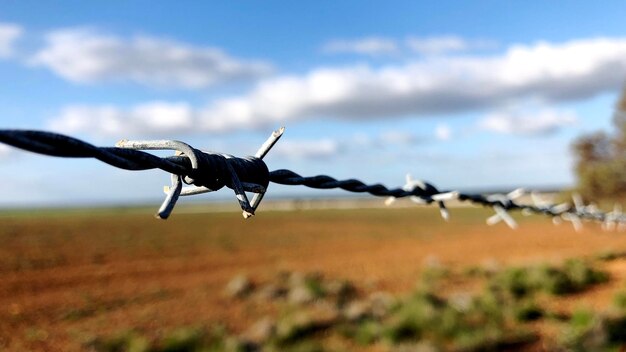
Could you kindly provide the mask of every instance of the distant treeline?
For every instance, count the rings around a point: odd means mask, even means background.
[[[575,169],[578,180],[577,190],[587,199],[623,199],[626,195],[626,90],[625,88],[616,106],[613,121],[614,130],[609,132],[598,132],[580,137],[574,142],[573,147],[577,160]]]

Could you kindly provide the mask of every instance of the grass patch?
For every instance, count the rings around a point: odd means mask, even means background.
[[[502,292],[511,296],[515,299],[521,299],[535,294],[541,292],[559,296],[581,292],[590,288],[595,285],[606,282],[609,278],[606,272],[596,269],[589,263],[579,259],[570,259],[560,266],[541,265],[529,267],[519,267],[509,268],[496,275],[490,280],[489,285],[490,289]]]
[[[228,337],[224,328],[220,327],[216,327],[212,329],[208,329],[197,327],[185,327],[176,329],[156,338],[151,339],[135,331],[126,331],[110,337],[100,338],[96,339],[88,344],[89,348],[98,352],[214,352],[243,352],[248,350],[244,344]]]

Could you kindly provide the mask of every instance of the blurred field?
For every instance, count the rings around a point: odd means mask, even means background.
[[[245,222],[237,212],[174,214],[169,221],[157,221],[145,210],[103,210],[66,212],[17,213],[0,215],[0,350],[80,351],[90,339],[132,329],[154,334],[181,326],[210,326],[220,324],[237,333],[275,309],[268,305],[255,305],[225,297],[224,288],[235,275],[242,274],[259,281],[269,280],[281,271],[322,273],[325,277],[350,280],[367,291],[383,291],[401,295],[412,290],[425,266],[435,263],[457,270],[484,265],[511,265],[546,262],[557,263],[572,257],[594,257],[603,252],[626,252],[626,238],[623,234],[602,232],[594,223],[587,225],[583,233],[575,233],[569,225],[554,226],[548,219],[540,217],[520,218],[520,230],[514,231],[503,226],[488,227],[483,223],[490,211],[476,208],[453,209],[450,224],[441,220],[435,208],[392,208],[352,210],[260,211],[257,217]],[[602,309],[608,306],[615,292],[624,287],[626,261],[619,259],[601,264],[611,275],[611,281],[583,294],[560,299],[556,304],[565,310],[580,306]]]

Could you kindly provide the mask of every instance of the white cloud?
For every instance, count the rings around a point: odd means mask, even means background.
[[[451,52],[455,52],[467,50],[475,45],[457,36],[442,36],[440,37],[411,37],[405,40],[406,45],[410,50],[423,55],[436,55]]]
[[[281,141],[275,148],[274,155],[295,160],[304,159],[317,159],[328,158],[338,154],[341,150],[340,142],[330,139],[322,139],[320,140],[305,140],[293,141],[289,140]]]
[[[258,126],[308,118],[313,116],[346,119],[357,119],[442,114],[494,107],[509,101],[532,98],[547,102],[571,101],[590,97],[605,91],[620,89],[626,76],[626,39],[596,39],[576,41],[558,45],[543,43],[532,46],[514,46],[501,56],[445,58],[419,61],[404,65],[383,67],[376,69],[364,65],[340,68],[318,68],[303,76],[279,77],[265,81],[247,95],[217,101],[205,110],[204,118],[206,123],[224,130]]]
[[[17,39],[23,34],[23,30],[20,26],[12,24],[0,23],[0,58],[4,58],[9,57],[13,55],[14,49],[14,44]]]
[[[509,134],[533,136],[546,135],[558,132],[562,128],[570,127],[577,123],[577,119],[573,113],[553,110],[543,110],[538,112],[521,114],[508,112],[491,114],[479,121],[478,125],[480,129],[501,134]]]
[[[436,127],[435,132],[435,136],[438,140],[445,141],[451,139],[452,135],[452,131],[450,127],[445,124],[441,124]]]
[[[256,61],[244,61],[230,56],[216,48],[194,46],[170,40],[146,36],[138,36],[128,39],[84,29],[67,29],[52,32],[46,36],[46,46],[33,56],[31,61],[34,65],[46,67],[58,75],[71,81],[82,83],[89,83],[107,81],[129,81],[149,86],[195,88],[205,87],[218,83],[256,78],[267,73],[270,69],[269,65]]]
[[[101,135],[117,137],[124,135],[157,136],[194,131],[195,113],[187,103],[170,103],[156,101],[135,106],[129,109],[122,109],[112,106],[86,106],[76,105],[66,107],[57,118],[49,123],[49,128],[58,132],[69,133],[89,132]]]
[[[541,43],[530,46],[513,46],[503,54],[483,57],[440,57],[416,61],[401,65],[392,65],[376,68],[364,65],[335,68],[317,68],[304,75],[280,76],[262,81],[248,94],[217,100],[192,112],[191,124],[181,123],[180,131],[221,133],[235,130],[269,128],[295,121],[314,118],[327,118],[353,120],[428,116],[494,108],[514,102],[530,100],[546,103],[582,100],[607,91],[616,91],[622,87],[626,73],[626,39],[587,39],[558,44]],[[158,131],[153,119],[139,117],[134,108],[126,110],[97,107],[65,110],[54,122],[57,127],[68,127],[96,123],[92,112],[98,113],[106,120],[119,123],[105,126],[110,129],[118,125],[120,134],[125,123],[139,130]]]
[[[327,53],[348,53],[370,55],[387,55],[396,53],[399,49],[396,41],[392,39],[379,37],[368,37],[366,38],[351,40],[334,40],[329,42],[323,46],[322,50]]]

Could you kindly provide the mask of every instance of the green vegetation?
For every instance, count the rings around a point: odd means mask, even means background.
[[[575,293],[583,291],[593,285],[608,281],[607,275],[603,272],[595,270],[590,264],[578,259],[572,259],[567,261],[560,267],[545,265],[521,268],[509,268],[495,275],[490,279],[490,288],[496,291],[500,291],[512,296],[515,299],[520,299],[528,296],[532,296],[538,292],[543,292],[555,295],[563,295]]]
[[[160,338],[152,340],[134,331],[127,331],[105,339],[96,339],[89,343],[89,347],[97,351],[116,352],[217,352],[223,351],[230,352],[246,351],[245,346],[228,337],[223,328],[219,327],[213,329],[209,331],[205,329],[189,327],[177,329],[166,334]]]
[[[626,344],[626,293],[622,292],[615,296],[613,308],[606,312],[595,312],[588,310],[577,310],[566,323],[563,329],[558,342],[558,346],[567,351],[621,351]]]
[[[626,196],[626,89],[616,107],[616,111],[613,120],[615,128],[615,132],[611,134],[600,132],[580,137],[573,145],[577,158],[576,171],[578,178],[578,190],[586,199],[613,199]]]
[[[367,293],[349,282],[325,279],[321,274],[281,273],[268,283],[257,282],[244,297],[232,294],[230,300],[244,300],[250,304],[273,305],[278,313],[273,317],[267,317],[240,333],[229,333],[225,328],[183,328],[151,338],[133,331],[91,341],[89,346],[97,351],[107,352],[120,351],[153,352],[176,351],[321,351],[350,350],[357,346],[365,347],[374,345],[389,350],[426,348],[435,351],[490,351],[531,347],[542,337],[534,324],[537,320],[558,325],[561,332],[555,341],[543,341],[557,350],[575,351],[605,350],[626,342],[626,294],[616,296],[612,310],[603,314],[581,310],[557,320],[552,318],[558,315],[545,306],[545,298],[575,294],[607,281],[609,276],[588,262],[572,258],[559,265],[540,265],[485,271],[476,268],[455,273],[439,265],[425,269],[416,289],[406,297],[394,297],[381,292]],[[451,282],[458,282],[463,280],[479,280],[484,284],[481,290],[456,292],[447,290]]]
[[[530,343],[537,339],[537,335],[529,330],[518,326],[510,313],[506,301],[489,293],[474,296],[468,295],[447,298],[439,297],[430,292],[423,292],[417,291],[410,297],[399,304],[383,322],[384,326],[380,338],[389,345],[395,345],[405,343],[414,343],[427,340],[430,344],[449,350],[476,351]]]

